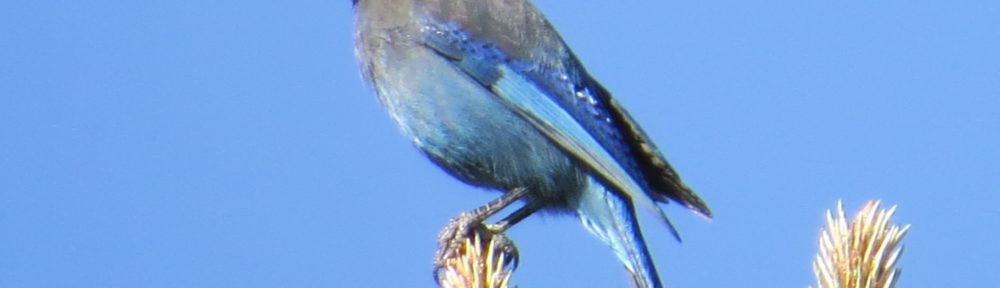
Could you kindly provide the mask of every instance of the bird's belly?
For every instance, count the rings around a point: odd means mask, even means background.
[[[567,155],[523,118],[510,109],[488,90],[451,65],[449,61],[425,49],[411,47],[405,51],[389,55],[393,64],[382,66],[383,72],[375,81],[382,101],[406,135],[437,164],[456,177],[470,184],[500,189],[526,187],[533,191],[536,197],[561,198],[582,188],[584,176],[582,172]]]

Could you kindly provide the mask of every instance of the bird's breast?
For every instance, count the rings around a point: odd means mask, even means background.
[[[505,105],[491,92],[458,68],[449,60],[424,46],[403,42],[388,42],[381,46],[380,57],[370,59],[371,79],[382,102],[407,136],[437,164],[453,175],[470,184],[498,189],[510,189],[516,187],[528,187],[538,197],[554,202],[580,190],[584,179],[583,173],[567,155],[522,117]]]

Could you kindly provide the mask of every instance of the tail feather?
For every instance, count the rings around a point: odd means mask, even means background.
[[[622,198],[609,191],[597,181],[592,179],[586,189],[581,194],[576,209],[579,217],[587,229],[596,237],[603,241],[613,249],[616,255],[633,277],[638,288],[661,288],[662,286],[656,269],[650,254],[647,248],[636,217],[634,208],[630,201]]]

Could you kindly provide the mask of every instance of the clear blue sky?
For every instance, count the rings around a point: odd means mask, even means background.
[[[433,287],[430,265],[437,231],[451,217],[499,195],[463,185],[436,168],[406,142],[360,77],[352,50],[352,12],[348,1],[40,1],[0,2],[0,287]],[[678,245],[658,223],[646,221],[645,230],[663,277],[670,287],[803,287],[813,282],[811,264],[823,211],[842,198],[850,211],[874,197],[899,206],[897,221],[913,224],[901,265],[903,287],[973,287],[999,284],[1000,152],[1000,1],[587,1],[545,0],[538,3],[587,66],[638,119],[690,185],[699,191],[718,215],[710,222],[672,205],[667,207],[686,241]],[[625,287],[626,276],[612,254],[570,217],[537,215],[510,231],[524,256],[514,281],[522,287]]]

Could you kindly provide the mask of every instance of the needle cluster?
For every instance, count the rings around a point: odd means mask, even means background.
[[[826,226],[821,232],[819,243],[819,251],[813,263],[813,270],[816,275],[818,288],[894,288],[902,271],[897,266],[903,250],[900,242],[909,229],[910,225],[900,226],[890,223],[895,211],[895,206],[885,209],[879,209],[880,201],[871,201],[859,210],[850,224],[845,216],[842,202],[838,202],[836,216],[828,209],[826,217]]]
[[[518,255],[515,245],[502,234],[495,234],[485,229],[477,229],[462,241],[461,245],[453,257],[444,259],[442,267],[437,271],[438,283],[442,288],[504,288],[508,287],[513,272],[516,267]]]

